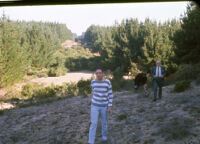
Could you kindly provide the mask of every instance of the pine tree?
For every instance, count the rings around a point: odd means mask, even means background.
[[[188,6],[185,15],[182,17],[181,22],[181,29],[176,32],[174,37],[174,41],[176,45],[175,54],[175,58],[178,63],[196,63],[200,62],[199,58],[200,52],[200,40],[199,42],[200,34],[200,8],[193,2],[191,2]]]
[[[11,21],[4,16],[3,17],[1,21],[1,32],[2,30],[1,36],[1,40],[0,38],[1,43],[0,47],[1,59],[2,64],[1,67],[1,87],[11,84],[21,79],[24,75],[25,70],[25,66],[23,65],[24,61],[23,52],[23,47],[20,46],[19,31],[18,27],[13,27],[13,25]]]

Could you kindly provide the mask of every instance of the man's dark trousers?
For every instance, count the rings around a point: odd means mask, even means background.
[[[158,99],[157,98],[157,92],[158,94],[157,90],[159,87],[159,94],[158,95],[160,100],[162,96],[162,88],[164,81],[164,79],[162,78],[155,78],[153,79],[154,89],[154,100]]]

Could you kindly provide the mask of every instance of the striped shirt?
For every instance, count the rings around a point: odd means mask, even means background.
[[[101,107],[112,107],[113,96],[112,91],[112,87],[111,82],[107,79],[102,80],[104,81],[98,81],[95,79],[91,81],[91,85],[93,94],[92,99],[92,105],[98,106]]]

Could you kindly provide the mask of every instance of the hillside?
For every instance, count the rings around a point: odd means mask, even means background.
[[[182,93],[172,93],[171,91],[174,85],[167,86],[163,88],[163,99],[156,102],[152,102],[153,93],[151,92],[150,97],[145,97],[141,91],[136,92],[132,91],[124,91],[115,93],[112,112],[109,115],[109,136],[111,144],[184,144],[200,144],[200,104],[199,106],[200,98],[200,87],[193,84],[192,88]],[[1,129],[0,134],[0,144],[6,143],[13,144],[20,144],[24,143],[35,144],[85,144],[87,143],[90,118],[90,97],[85,98],[78,96],[77,97],[73,97],[51,103],[38,106],[32,106],[25,108],[15,109],[4,112],[0,117],[0,125]],[[101,133],[100,122],[99,124],[97,134],[96,143],[99,144],[101,139]]]
[[[0,129],[0,144],[87,144],[90,121],[90,107],[91,97],[86,97],[92,91],[90,78],[96,70],[100,68],[105,71],[105,76],[110,79],[114,93],[114,99],[112,112],[108,115],[109,131],[109,140],[111,144],[200,144],[200,61],[199,57],[200,53],[200,43],[199,39],[200,27],[200,9],[196,3],[189,2],[185,13],[180,18],[163,21],[162,23],[146,17],[143,22],[135,18],[124,19],[120,22],[109,26],[92,25],[88,27],[82,39],[73,39],[72,32],[63,24],[52,22],[33,22],[14,21],[3,15],[0,21]],[[153,90],[149,88],[150,94],[149,98],[143,95],[142,88],[138,90],[133,90],[134,78],[140,72],[147,73],[147,85],[153,88],[152,79],[152,68],[159,59],[165,70],[159,70],[164,77],[166,71],[166,80],[162,99],[153,103]],[[101,144],[101,127],[99,122],[96,140],[96,144]],[[123,80],[123,75],[129,78]]]

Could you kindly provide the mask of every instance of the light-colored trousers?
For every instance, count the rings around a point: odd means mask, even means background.
[[[99,115],[99,113],[101,117],[102,133],[102,140],[107,140],[107,126],[108,128],[107,123],[107,107],[100,107],[92,105],[91,106],[91,123],[89,133],[89,138],[88,143],[90,144],[94,144],[95,142],[95,138],[98,121]]]

